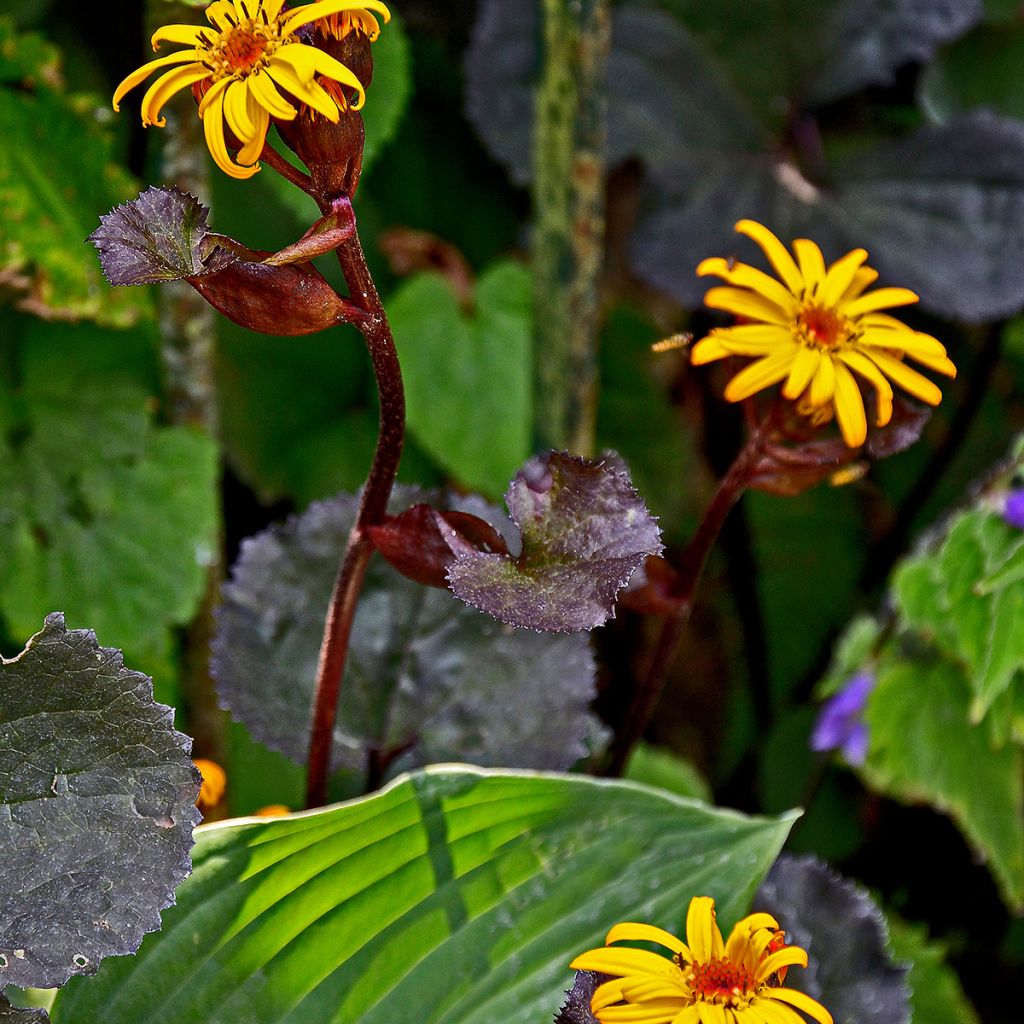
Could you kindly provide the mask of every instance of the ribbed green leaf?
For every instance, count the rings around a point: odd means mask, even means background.
[[[679,930],[690,896],[704,893],[716,898],[723,924],[741,915],[788,833],[793,818],[752,819],[632,784],[556,775],[498,773],[444,766],[405,777],[378,794],[337,807],[277,821],[230,823],[199,831],[194,874],[178,891],[178,907],[164,915],[164,931],[146,941],[135,960],[107,964],[87,985],[75,981],[60,993],[52,1014],[56,1024],[308,1024],[537,1024],[555,1014],[574,975],[567,967],[572,955],[601,942],[609,925],[636,918]]]

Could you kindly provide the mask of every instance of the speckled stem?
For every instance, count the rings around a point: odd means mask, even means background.
[[[535,228],[533,246],[535,275],[537,356],[535,362],[536,438],[540,447],[590,453],[594,446],[596,420],[597,350],[600,321],[600,285],[604,262],[607,110],[607,62],[611,41],[611,0],[542,0],[544,60],[538,95],[534,159]]]

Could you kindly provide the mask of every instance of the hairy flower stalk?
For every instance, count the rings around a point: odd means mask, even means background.
[[[125,95],[156,71],[165,71],[147,90],[142,101],[143,125],[162,127],[167,123],[160,113],[170,97],[189,87],[198,98],[208,147],[219,168],[234,178],[245,179],[257,173],[271,121],[288,122],[298,118],[301,104],[335,124],[349,107],[360,109],[365,99],[365,89],[356,73],[321,48],[301,42],[299,31],[318,20],[332,18],[339,35],[358,27],[380,32],[372,11],[379,12],[385,21],[391,16],[381,0],[319,0],[292,10],[283,10],[284,0],[216,0],[205,11],[210,26],[170,25],[158,29],[151,38],[154,51],[164,42],[185,45],[185,50],[149,62],[127,76],[116,89],[112,103],[116,111]],[[237,149],[237,160],[232,159],[230,149]]]
[[[617,924],[608,934],[605,948],[588,951],[575,959],[570,967],[613,976],[595,991],[590,1008],[601,1024],[779,1024],[805,1024],[804,1014],[820,1024],[833,1024],[833,1018],[826,1008],[804,993],[783,987],[790,966],[807,967],[808,957],[804,949],[788,945],[776,919],[765,913],[752,914],[738,922],[725,941],[715,920],[714,900],[699,896],[690,902],[686,925],[687,943],[657,927],[634,923]],[[635,941],[651,942],[669,949],[671,959],[649,951],[615,945]]]

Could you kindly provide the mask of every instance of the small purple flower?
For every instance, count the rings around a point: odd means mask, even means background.
[[[1006,498],[1003,513],[1005,521],[1010,525],[1019,529],[1024,529],[1024,488],[1019,488],[1009,492]]]
[[[869,741],[868,727],[863,720],[863,713],[869,696],[875,685],[874,674],[865,671],[854,675],[843,688],[827,701],[821,711],[810,740],[810,747],[816,751],[842,750],[847,761],[855,765],[862,765],[866,759]]]

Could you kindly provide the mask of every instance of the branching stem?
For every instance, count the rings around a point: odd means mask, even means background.
[[[326,803],[334,727],[353,621],[372,548],[366,530],[384,519],[402,453],[405,430],[405,398],[398,357],[388,320],[370,273],[357,233],[336,251],[352,301],[368,314],[358,326],[367,344],[377,384],[380,410],[380,431],[371,469],[363,490],[358,515],[348,539],[346,550],[339,570],[326,619],[317,672],[308,763],[307,805],[310,809]]]

